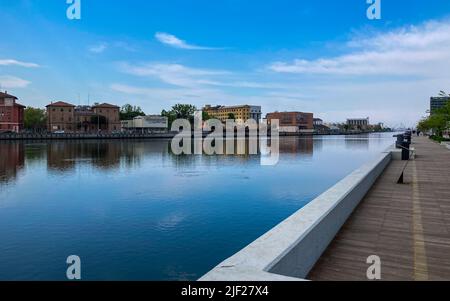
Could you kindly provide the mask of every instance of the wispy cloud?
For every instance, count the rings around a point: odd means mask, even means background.
[[[214,80],[214,76],[230,74],[228,71],[220,70],[213,70],[196,68],[192,68],[178,64],[149,63],[138,65],[133,65],[126,63],[122,63],[121,66],[122,70],[126,73],[138,76],[150,77],[154,77],[159,79],[166,84],[183,87],[196,87],[202,85],[216,85],[219,83]]]
[[[0,85],[2,89],[4,88],[8,89],[19,88],[24,88],[28,86],[31,82],[14,76],[0,76]]]
[[[0,59],[0,66],[16,66],[28,68],[36,68],[41,67],[37,64],[28,62],[24,62],[12,59]]]
[[[100,43],[89,47],[88,50],[93,53],[98,53],[96,54],[102,53],[108,48],[108,44],[106,43]]]
[[[450,24],[446,22],[429,22],[419,26],[411,26],[390,32],[378,34],[369,38],[365,37],[359,37],[347,42],[347,54],[333,57],[324,57],[312,60],[297,59],[292,62],[276,62],[269,65],[269,69],[275,72],[282,73],[314,74],[331,75],[356,75],[360,76],[369,75],[419,76],[438,76],[448,72],[450,65]]]
[[[155,38],[160,42],[164,44],[175,48],[191,50],[217,50],[222,49],[224,48],[207,47],[190,44],[183,40],[173,35],[168,33],[159,32],[155,34]]]

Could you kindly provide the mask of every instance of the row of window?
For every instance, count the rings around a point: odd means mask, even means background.
[[[108,114],[110,113],[114,113],[115,114],[119,112],[116,110],[107,110],[104,112]],[[63,108],[58,109],[60,110],[60,112],[65,112],[65,109]],[[67,112],[71,113],[72,111],[72,109],[67,109]],[[56,112],[57,109],[55,108],[53,108],[52,111],[55,112]],[[99,113],[103,113],[103,110],[99,110]]]

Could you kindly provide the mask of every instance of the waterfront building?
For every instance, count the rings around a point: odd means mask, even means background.
[[[430,102],[430,112],[431,114],[437,110],[443,108],[449,101],[450,103],[450,96],[448,97],[431,97]]]
[[[76,106],[65,102],[59,101],[48,105],[47,106],[47,115],[48,131],[53,132],[57,131],[91,133],[101,131],[111,132],[120,130],[121,126],[120,127],[119,107],[105,103],[92,106]]]
[[[75,122],[74,115],[75,106],[69,103],[61,101],[57,101],[46,106],[47,110],[47,127],[48,131],[52,132],[59,131],[64,131],[71,132],[75,131],[74,122]]]
[[[4,93],[0,91],[0,132],[20,132],[24,127],[24,112],[25,106],[22,105],[16,102],[18,98],[14,96],[9,94],[5,91]]]
[[[279,129],[280,133],[293,133],[291,134],[298,133],[311,134],[314,132],[313,113],[295,112],[276,112],[272,113],[268,113],[266,117],[270,125],[273,120],[279,120],[279,125],[280,125]]]
[[[152,132],[162,132],[164,133],[168,131],[168,118],[163,116],[155,115],[149,115],[147,116],[140,116],[136,117],[132,120],[127,120],[121,121],[121,125],[122,131],[129,132],[147,133]]]
[[[74,116],[75,116],[76,124],[76,130],[77,132],[86,133],[95,132],[97,129],[97,124],[92,123],[95,121],[96,115],[92,109],[92,107],[83,105],[75,107]]]
[[[313,125],[316,126],[322,126],[323,124],[323,120],[319,118],[314,118],[313,121]]]
[[[207,113],[211,118],[214,118],[224,122],[232,117],[233,115],[235,120],[245,121],[252,119],[258,122],[261,120],[262,114],[262,110],[261,106],[246,105],[230,106],[216,106],[206,105],[202,110]]]
[[[92,107],[94,114],[103,117],[103,118],[105,122],[104,127],[101,129],[106,131],[109,132],[119,131],[121,129],[120,114],[120,107],[106,103],[101,103],[103,104],[97,104]]]
[[[365,130],[369,128],[370,122],[368,117],[366,118],[361,118],[351,119],[347,119],[347,125],[350,129],[354,129]]]

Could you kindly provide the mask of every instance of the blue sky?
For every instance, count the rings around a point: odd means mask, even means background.
[[[345,121],[347,117],[370,117],[373,122],[384,122],[389,125],[412,125],[426,113],[430,96],[442,90],[450,90],[450,1],[382,0],[382,20],[369,20],[366,16],[366,0],[324,1],[251,0],[183,1],[133,1],[81,0],[81,20],[69,20],[66,16],[66,0],[0,0],[0,85],[19,98],[25,105],[42,107],[52,101],[62,100],[76,104],[90,102],[130,103],[139,105],[150,115],[179,102],[192,103],[201,108],[204,104],[248,104],[263,105],[263,112],[291,110],[314,112],[316,116],[331,122]]]

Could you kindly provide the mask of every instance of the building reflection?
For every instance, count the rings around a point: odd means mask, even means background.
[[[353,150],[368,150],[369,148],[370,140],[369,135],[346,135],[345,138],[345,145],[346,149]]]
[[[69,173],[74,172],[78,166],[90,166],[96,169],[108,171],[113,170],[139,168],[146,159],[154,159],[166,164],[170,164],[182,168],[199,165],[237,164],[252,163],[259,164],[261,160],[259,142],[253,144],[248,139],[234,140],[234,150],[230,152],[225,140],[223,147],[224,155],[175,155],[171,148],[171,140],[94,140],[50,141],[38,143],[10,142],[1,142],[0,147],[0,180],[4,182],[16,178],[18,173],[25,165],[30,166],[34,164],[45,164],[50,172]],[[310,137],[281,137],[279,141],[280,154],[291,154],[312,156],[316,142]],[[197,141],[201,147],[201,141]],[[192,153],[195,151],[192,146]],[[271,144],[269,139],[268,144]]]
[[[284,137],[280,138],[280,144],[279,142],[280,150],[280,154],[286,153],[287,154],[296,154],[309,156],[313,156],[314,146],[314,140],[312,136],[305,136],[303,137]]]
[[[84,164],[88,164],[100,170],[111,170],[120,168],[121,166],[128,168],[139,167],[144,157],[156,154],[160,155],[168,152],[168,142],[164,140],[156,141],[114,140],[116,141],[70,141],[52,142],[48,144],[47,151],[47,161],[48,169],[61,172],[73,170],[77,165]]]
[[[23,144],[18,142],[2,142],[0,145],[0,184],[7,184],[12,181],[16,180],[19,172],[24,168],[25,162],[25,149]]]

